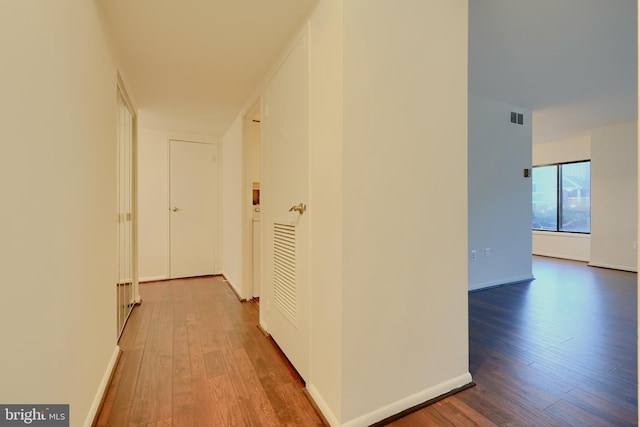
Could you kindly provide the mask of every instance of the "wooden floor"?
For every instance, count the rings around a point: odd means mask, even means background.
[[[469,293],[470,349],[470,370],[477,385],[394,422],[393,426],[637,426],[636,274],[588,267],[584,264],[543,258],[534,258],[534,282]],[[226,284],[216,277],[141,284],[143,304],[135,309],[120,342],[123,353],[98,420],[98,426],[278,426],[283,425],[316,426],[322,424],[302,393],[303,384],[275,346],[257,328],[258,311],[253,303],[240,303]]]
[[[134,310],[120,341],[122,354],[98,420],[97,426],[204,426],[317,426],[322,424],[303,393],[303,383],[272,342],[257,328],[258,318],[257,306],[251,302],[240,303],[227,284],[219,278],[210,277],[142,284],[140,290],[143,303]]]
[[[470,345],[470,370],[477,385],[395,422],[394,426],[574,426],[637,426],[637,319],[636,274],[589,267],[582,263],[534,257],[534,273],[536,281],[469,293]]]

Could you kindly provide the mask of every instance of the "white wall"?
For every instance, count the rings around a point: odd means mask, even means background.
[[[532,279],[531,238],[531,178],[524,178],[524,169],[531,167],[532,121],[531,111],[491,99],[470,94],[469,99],[468,177],[469,195],[469,289],[476,289]],[[523,126],[510,123],[510,111],[524,114]],[[475,260],[472,254],[475,250]]]
[[[238,294],[243,298],[250,298],[250,290],[243,281],[242,267],[243,257],[242,243],[243,239],[243,194],[247,194],[243,190],[243,114],[240,114],[234,121],[223,137],[221,147],[221,198],[222,244],[221,271]]]
[[[532,231],[532,254],[537,255],[588,262],[591,256],[591,234],[586,234],[566,233],[542,231]]]
[[[309,204],[311,249],[310,277],[311,285],[311,370],[307,388],[334,426],[342,419],[342,407],[343,297],[343,252],[342,248],[343,228],[343,164],[342,160],[343,138],[343,110],[342,105],[343,83],[343,0],[321,0],[317,6],[310,20],[310,25],[309,120],[310,145],[309,150],[310,163],[309,178],[310,185]]]
[[[161,280],[169,278],[169,193],[168,188],[169,173],[168,144],[171,139],[213,143],[218,142],[216,138],[210,135],[194,134],[146,127],[155,116],[153,113],[147,112],[138,119],[137,155],[138,179],[138,243],[139,253],[138,268],[140,281]],[[219,271],[220,260],[215,264]]]
[[[167,137],[166,132],[159,130],[147,129],[139,127],[137,143],[138,153],[138,233],[139,263],[138,268],[140,281],[161,280],[168,278],[168,190],[168,160]]]
[[[467,57],[468,5],[466,0],[396,1],[349,0],[344,2],[344,87],[343,212],[343,404],[341,417],[345,425],[366,425],[469,382],[468,360],[467,263]]]
[[[570,138],[551,142],[533,144],[532,153],[532,157],[533,165],[542,165],[587,160],[591,159],[591,135],[588,131],[587,133]]]
[[[591,151],[592,155],[591,172],[592,200],[591,211],[591,256],[590,265],[624,270],[637,271],[637,207],[638,197],[637,174],[638,165],[637,156],[637,122],[633,121],[596,129],[591,132]]]
[[[69,403],[71,412],[71,426],[80,426],[91,413],[93,403],[116,348],[116,71],[93,2],[78,0],[34,0],[26,2],[3,2],[0,6],[0,43],[3,59],[0,112],[3,118],[3,151],[0,163],[0,177],[4,207],[0,212],[2,243],[1,248],[3,293],[0,305],[0,334],[3,340],[0,370],[0,403]]]

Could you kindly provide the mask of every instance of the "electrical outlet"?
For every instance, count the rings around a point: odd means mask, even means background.
[[[476,250],[471,250],[471,260],[474,261],[477,259],[477,255]]]
[[[633,249],[636,250],[638,249],[638,242],[634,240],[633,243]]]
[[[491,251],[490,248],[485,248],[484,255],[485,253],[485,259],[489,259],[491,255]]]

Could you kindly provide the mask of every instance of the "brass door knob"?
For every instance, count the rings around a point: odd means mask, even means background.
[[[289,212],[295,211],[300,213],[302,216],[306,210],[306,206],[304,203],[300,203],[300,204],[292,206],[289,210]]]

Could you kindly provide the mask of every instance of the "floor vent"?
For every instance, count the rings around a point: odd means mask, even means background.
[[[297,305],[296,282],[296,225],[279,222],[275,222],[274,225],[273,243],[274,241],[274,304],[282,313],[287,318],[295,325],[297,325]]]

